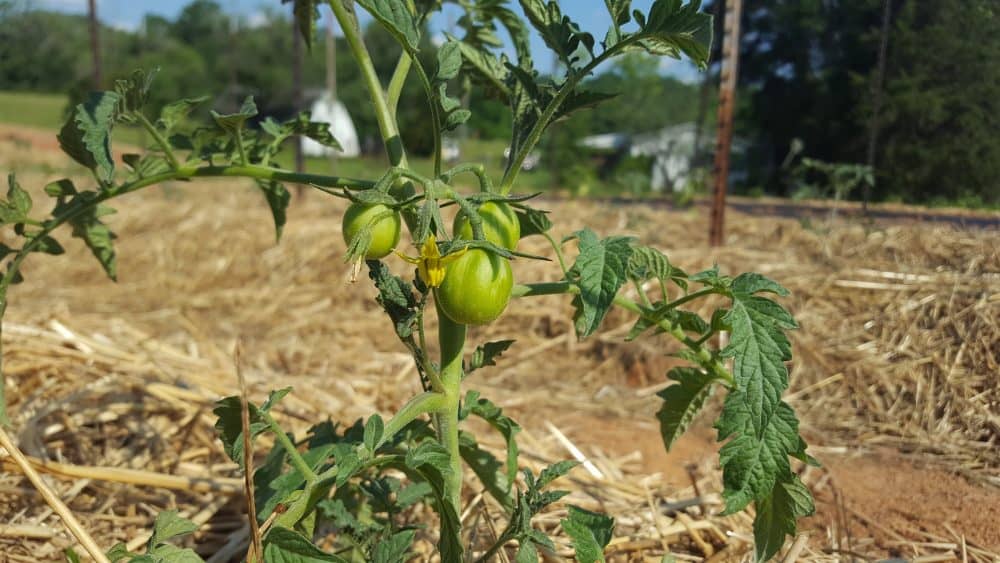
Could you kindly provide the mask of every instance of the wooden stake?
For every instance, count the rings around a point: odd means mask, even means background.
[[[720,88],[717,137],[714,171],[715,181],[715,190],[712,209],[709,238],[711,246],[719,246],[723,243],[725,200],[728,182],[733,121],[739,52],[740,21],[742,5],[742,0],[727,0],[724,24],[720,78]]]

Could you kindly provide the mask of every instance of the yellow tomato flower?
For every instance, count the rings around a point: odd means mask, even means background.
[[[407,262],[418,266],[418,276],[424,284],[431,288],[439,287],[445,278],[445,267],[467,251],[467,247],[463,247],[461,250],[442,256],[438,248],[436,240],[433,234],[429,234],[421,248],[420,257],[410,257],[397,251],[397,255]]]

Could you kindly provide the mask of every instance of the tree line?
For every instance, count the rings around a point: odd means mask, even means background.
[[[875,92],[884,0],[745,0],[743,10],[736,134],[744,140],[746,180],[734,189],[791,195],[790,150],[800,140],[803,156],[823,161],[862,164],[867,162],[874,104],[881,99],[874,156],[874,199],[1000,206],[1000,5],[993,0],[891,0],[884,80],[878,97]],[[218,94],[213,107],[234,110],[245,95],[254,94],[263,113],[281,115],[293,113],[291,21],[279,4],[251,27],[230,16],[214,0],[194,0],[173,20],[149,14],[135,32],[102,26],[102,52],[107,80],[126,75],[132,68],[161,68],[155,103],[205,93]],[[591,89],[624,92],[616,99],[558,125],[547,148],[550,165],[567,175],[569,162],[581,163],[572,144],[584,135],[609,132],[642,133],[678,123],[701,120],[710,139],[714,120],[718,64],[710,72],[706,89],[665,76],[656,65],[637,55],[589,81]],[[90,89],[87,28],[84,16],[20,9],[13,2],[0,2],[0,89],[63,92],[78,100]],[[378,130],[364,87],[342,41],[338,38],[338,96],[351,113],[362,140]],[[426,101],[412,76],[401,97],[400,114],[408,148],[419,155],[432,147],[428,128],[410,126],[426,119]],[[507,139],[511,127],[497,101],[473,87],[467,98],[473,114],[468,131],[484,138]],[[377,25],[364,30],[378,73],[386,79],[392,72],[400,49]],[[314,90],[325,83],[323,34],[303,57],[304,84]],[[432,68],[437,48],[425,32],[421,51]],[[716,14],[716,38],[722,35],[717,0],[704,7]],[[719,41],[712,60],[719,61]]]

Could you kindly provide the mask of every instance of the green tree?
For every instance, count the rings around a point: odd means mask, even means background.
[[[978,204],[1000,205],[1000,84],[1000,9],[994,0],[943,0],[930,2],[907,1],[898,12],[892,31],[886,77],[886,92],[879,154],[876,166],[881,194],[912,201],[931,201],[937,199]]]

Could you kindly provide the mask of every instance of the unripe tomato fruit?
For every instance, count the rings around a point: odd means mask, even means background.
[[[351,241],[359,231],[377,217],[388,212],[389,214],[375,221],[371,228],[372,236],[371,245],[365,255],[366,259],[373,260],[383,258],[393,251],[400,239],[401,229],[401,221],[399,213],[382,204],[370,204],[352,203],[348,208],[343,216],[342,231],[345,242],[349,245]]]
[[[478,208],[478,213],[482,219],[483,234],[486,240],[509,250],[514,250],[520,238],[520,224],[517,216],[513,208],[505,202],[486,202]],[[456,215],[453,225],[453,236],[460,239],[469,240],[473,239],[472,227],[467,215],[463,210]]]
[[[509,261],[503,257],[483,249],[470,249],[447,267],[443,282],[436,292],[436,299],[442,311],[454,322],[469,325],[480,325],[487,324],[498,318],[506,307],[510,299],[513,283],[513,274]]]

